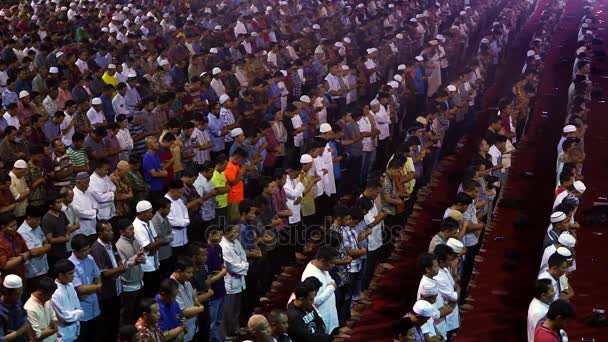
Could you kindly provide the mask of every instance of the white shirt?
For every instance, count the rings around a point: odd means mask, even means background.
[[[379,134],[378,139],[380,140],[384,140],[388,138],[390,134],[389,126],[391,122],[389,113],[384,106],[380,104],[379,106],[380,110],[376,113],[374,113],[375,123],[376,121],[377,129],[379,130]]]
[[[421,327],[422,331],[430,336],[436,336],[435,328],[445,339],[447,332],[445,319],[440,319],[440,315],[439,310],[443,305],[443,300],[442,296],[438,295],[436,301],[432,304],[434,309],[434,313],[432,317]],[[433,279],[423,275],[421,279],[417,293],[417,300],[420,300],[421,296],[421,290],[425,284],[437,284],[437,282]]]
[[[292,215],[289,218],[289,223],[291,224],[296,223],[301,221],[301,212],[300,210],[301,204],[296,204],[295,202],[297,198],[302,197],[305,189],[304,183],[300,182],[298,178],[292,179],[288,176],[284,185],[283,188],[286,194],[286,198],[287,200],[286,204],[288,208],[292,211]]]
[[[96,234],[96,228],[97,210],[98,206],[97,202],[89,192],[90,191],[83,192],[76,187],[73,188],[74,196],[71,204],[80,218],[80,228],[77,232],[88,236]]]
[[[328,170],[327,174],[323,175],[323,188],[326,195],[330,196],[336,193],[336,188],[334,172],[333,160],[333,156],[331,150],[330,152],[331,147],[329,143],[327,143],[323,151],[322,158],[323,162],[325,166],[324,167]]]
[[[97,217],[98,219],[109,220],[116,215],[114,200],[116,188],[115,184],[110,179],[107,175],[102,178],[95,171],[90,177],[89,187],[87,191],[94,198],[97,203],[98,210]]]
[[[53,309],[58,319],[58,341],[63,342],[69,342],[73,341],[78,337],[80,328],[80,320],[84,312],[81,307],[80,301],[72,283],[64,285],[56,281],[57,287],[50,301]]]
[[[455,287],[456,282],[455,282],[449,269],[445,268],[439,268],[438,274],[433,278],[436,282],[438,286],[439,294],[444,302],[450,302],[456,304],[458,301],[458,293]],[[446,331],[451,331],[460,327],[459,308],[457,304],[453,311],[445,317]]]
[[[171,208],[167,218],[172,229],[172,233],[174,237],[170,244],[171,247],[180,247],[185,245],[188,243],[187,234],[187,228],[190,222],[188,211],[186,206],[182,199],[173,200],[168,194],[164,196],[171,202]],[[180,228],[182,229],[175,229],[175,227]]]
[[[211,141],[209,134],[206,130],[202,131],[195,126],[192,136],[196,138],[198,144],[203,145],[207,144]],[[205,161],[210,160],[210,148],[204,149],[205,150],[198,148],[194,151],[195,153],[194,161],[202,165]]]
[[[324,176],[324,174],[323,169],[326,167],[322,157],[320,156],[317,157],[313,159],[313,163],[311,169],[309,170],[309,174],[313,176],[317,175],[323,180]],[[322,181],[315,183],[316,190],[315,197],[317,197],[321,196],[324,192],[324,183],[326,182]]]
[[[224,263],[228,271],[228,272],[224,277],[225,286],[227,294],[237,294],[246,289],[245,277],[247,274],[249,268],[249,264],[247,260],[246,253],[238,239],[233,241],[228,240],[223,236],[220,245],[222,249]]]
[[[303,126],[303,122],[299,114],[295,114],[291,119],[292,124],[294,128],[295,129],[299,128]],[[294,146],[297,147],[301,147],[303,144],[304,138],[304,134],[305,133],[301,132],[294,135]]]
[[[118,93],[116,93],[116,94],[112,100],[112,104],[114,111],[116,115],[123,114],[128,115],[129,113],[126,106],[126,101],[124,97]],[[114,75],[118,77],[118,74]]]
[[[372,129],[372,126],[370,121],[368,117],[366,116],[362,116],[357,122],[357,124],[361,133],[367,132],[371,133]],[[363,151],[366,152],[371,152],[373,149],[373,141],[371,137],[364,137],[362,140],[363,147]]]
[[[63,135],[63,130],[67,129],[70,125],[71,121],[73,120],[73,116],[65,112],[65,116],[63,121],[60,125],[60,129],[62,130],[61,135],[62,133],[62,141],[65,145],[67,147],[72,145],[72,137],[74,133],[74,126],[70,127],[70,129],[64,134]],[[54,113],[52,114],[49,113],[49,115],[54,115]]]
[[[367,251],[374,251],[381,247],[383,242],[382,233],[383,221],[372,228],[372,232],[367,238]],[[367,224],[373,223],[375,219],[379,212],[378,206],[376,200],[373,200],[373,206],[367,213],[364,218]]]
[[[122,151],[130,151],[132,150],[134,146],[134,142],[130,134],[130,131],[126,128],[120,128],[116,134],[116,137],[119,143],[119,145]]]
[[[539,275],[548,270],[548,260],[552,254],[553,255],[557,250],[557,247],[553,244],[552,244],[545,248],[541,261]]]
[[[554,287],[555,291],[554,297],[554,301],[558,299],[559,299],[560,292],[562,291],[560,284],[559,279],[555,279],[547,272],[549,271],[545,271],[540,274],[539,275],[537,279],[549,279]]]
[[[20,129],[20,122],[17,116],[12,116],[7,112],[5,112],[3,116],[9,126],[13,126],[17,128],[18,129]]]
[[[75,64],[81,73],[85,74],[88,70],[88,64],[84,61],[80,59],[78,59],[75,63]]]
[[[87,117],[92,125],[93,125],[106,122],[105,121],[105,117],[103,113],[104,112],[100,112],[96,111],[92,106],[86,113]]]
[[[488,153],[491,157],[491,161],[494,166],[495,166],[498,164],[502,157],[502,153],[500,151],[495,145],[492,145],[489,150]]]
[[[541,301],[536,298],[533,298],[530,304],[528,309],[527,324],[527,342],[534,342],[534,336],[536,327],[539,321],[545,317],[549,309],[549,305]]]
[[[218,98],[227,93],[223,84],[220,80],[213,78],[210,83],[210,85],[216,93],[216,94],[218,97]]]
[[[42,304],[39,300],[32,296],[27,301],[24,306],[27,313],[27,319],[36,337],[39,338],[43,330],[49,326],[51,322],[57,320],[55,312],[52,308],[50,300]],[[52,342],[57,341],[57,334],[54,334],[44,339],[38,341],[42,342]]]
[[[303,282],[308,277],[313,276],[321,282],[321,286],[318,291],[314,301],[314,306],[317,310],[319,315],[324,321],[327,331],[330,332],[339,326],[338,316],[336,306],[335,292],[336,288],[332,285],[329,284],[334,281],[329,272],[321,270],[309,262],[302,274],[301,279]]]
[[[135,218],[133,222],[134,232],[134,238],[140,246],[145,247],[153,243],[157,235],[153,225],[151,221],[145,222],[139,219],[140,218]],[[145,263],[141,264],[142,270],[144,272],[152,272],[157,270],[159,266],[159,262],[158,251],[151,252],[145,251],[146,258],[145,259]]]

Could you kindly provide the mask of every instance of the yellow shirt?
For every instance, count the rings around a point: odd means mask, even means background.
[[[316,211],[315,204],[315,187],[313,186],[311,190],[306,194],[302,197],[301,204],[301,212],[302,216],[307,216],[314,215]],[[313,177],[307,173],[302,175],[301,175],[299,179],[302,184],[306,187],[313,181]]]
[[[102,76],[102,80],[103,80],[105,84],[110,84],[114,86],[115,87],[117,87],[118,83],[118,81],[116,77],[109,75],[106,71]]]

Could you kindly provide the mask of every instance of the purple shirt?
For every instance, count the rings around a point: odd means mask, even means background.
[[[217,272],[221,271],[224,263],[223,259],[223,255],[221,246],[219,244],[214,246],[209,244],[207,247],[208,254],[206,263],[208,270],[208,274],[212,275]],[[222,278],[212,285],[212,289],[215,293],[211,299],[212,300],[225,296],[226,292],[225,288],[224,279]]]

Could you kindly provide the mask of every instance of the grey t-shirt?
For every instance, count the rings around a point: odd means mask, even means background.
[[[353,121],[349,121],[351,122],[346,123],[344,129],[344,140],[352,140],[356,136],[360,135],[360,131],[357,122]],[[343,145],[346,152],[355,157],[361,156],[363,148],[362,140],[361,140],[349,145]]]

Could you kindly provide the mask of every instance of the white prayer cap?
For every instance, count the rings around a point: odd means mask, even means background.
[[[421,62],[425,59],[423,57],[419,55],[420,56],[416,56],[415,59],[416,60],[419,62]]]
[[[449,238],[447,242],[446,241],[446,245],[452,249],[455,253],[459,254],[463,251],[464,247],[463,243],[459,240],[454,238]]]
[[[398,82],[394,81],[391,81],[386,84],[388,85],[392,88],[395,89],[399,87],[399,86]]]
[[[466,15],[467,14],[466,11],[460,11],[460,13],[458,14],[462,15]]]
[[[348,37],[346,37],[342,40],[345,42],[348,44],[349,44],[351,43],[351,39]]]
[[[320,133],[325,133],[333,131],[331,125],[327,123],[324,123],[320,125]]]
[[[341,42],[337,42],[333,45],[339,48],[344,48],[344,46]]]
[[[55,55],[56,58],[59,58],[64,55],[64,53],[60,51],[58,51]]]
[[[576,131],[577,130],[576,126],[572,125],[567,125],[563,127],[563,133],[571,133]]]
[[[371,48],[367,50],[368,54],[371,54],[378,51],[378,49],[376,48]]]
[[[417,19],[419,19],[423,17],[423,15],[422,14],[418,14],[414,17]]]
[[[141,200],[143,201],[139,201],[136,206],[136,212],[139,213],[147,211],[152,209],[152,205],[149,201],[145,200]]]
[[[585,34],[591,34],[594,33],[590,30],[587,30],[586,29]]]
[[[29,92],[25,90],[23,90],[19,92],[19,98],[21,99],[25,97],[30,96]]]
[[[299,98],[300,102],[306,103],[310,103],[311,101],[310,97],[306,95],[303,95]]]
[[[417,23],[417,19],[415,18],[411,18],[410,21],[411,22]]]
[[[207,73],[207,72],[203,72],[198,76],[203,77],[208,74]]]
[[[231,130],[230,134],[232,138],[236,137],[242,134],[243,134],[243,130],[239,127],[238,127]]]
[[[300,158],[300,162],[301,164],[305,164],[313,162],[313,157],[308,154],[302,154]]]
[[[12,274],[8,274],[10,275],[6,275],[3,281],[3,286],[8,289],[14,289],[21,288],[23,285],[22,279],[18,275]]]
[[[407,68],[405,64],[400,64],[397,68],[397,70],[405,70]]]
[[[93,98],[91,102],[93,106],[94,105],[100,105],[102,104],[102,100],[98,97],[94,97],[96,98]]]
[[[127,76],[129,78],[136,78],[137,76],[136,72],[134,71],[130,71]]]
[[[63,6],[59,9],[62,11],[66,11],[69,9],[65,6]]]
[[[164,12],[163,17],[166,18],[170,17],[170,14],[169,13],[165,13]]]
[[[447,86],[447,90],[450,92],[454,92],[458,90],[457,89],[455,85],[450,84],[450,85]]]
[[[421,124],[426,126],[428,123],[427,119],[424,117],[420,116],[416,118],[415,121]]]
[[[212,70],[212,75],[214,76],[222,72],[222,70],[218,67],[214,67]]]
[[[388,8],[394,8],[395,5],[393,4],[388,4]]]
[[[446,40],[446,39],[443,35],[439,34],[435,36],[435,38],[440,41],[443,42],[447,41]]]
[[[370,106],[373,106],[380,105],[380,102],[376,99],[375,99],[370,102]]]
[[[271,11],[273,9],[272,6],[267,6],[266,9],[266,11]]]
[[[221,25],[216,25],[214,28],[214,30],[221,30],[222,29]]]
[[[466,11],[468,9],[472,9],[471,6],[466,6],[465,9]]]
[[[582,28],[588,28],[589,27],[588,23],[584,23],[580,26],[582,26]]]
[[[432,317],[433,313],[433,306],[428,302],[424,300],[418,300],[414,305],[413,310],[417,315],[428,318]]]
[[[121,19],[117,16],[115,15],[111,17],[111,20],[114,21],[118,21]]]
[[[396,38],[401,40],[401,39],[405,38],[404,37],[402,33],[398,33],[397,35],[396,33]]]
[[[224,95],[220,96],[219,100],[220,104],[224,104],[226,101],[230,100],[230,96],[226,94],[222,94]]]
[[[122,7],[122,5],[120,4],[118,4],[114,7],[117,9],[121,9]]]
[[[560,211],[556,211],[551,214],[550,219],[551,223],[558,223],[563,221],[567,218],[566,214]]]
[[[428,42],[431,46],[435,46],[438,45],[438,41],[436,40],[432,40]]]
[[[288,75],[286,74],[288,74],[286,70],[280,70],[281,73],[284,77]]]
[[[169,65],[169,61],[166,59],[162,59],[159,63],[160,67],[161,66]]]
[[[364,4],[362,3],[359,4],[355,7],[359,8],[363,8],[364,6]]]
[[[269,53],[265,50],[264,50],[260,53],[264,56],[265,56]]]
[[[109,28],[107,27],[103,27],[102,26],[101,31],[106,33],[109,32]]]
[[[581,181],[575,181],[573,184],[574,187],[576,191],[580,193],[584,193],[586,191],[586,187],[584,183]]]
[[[586,52],[586,47],[584,46],[579,47],[576,51],[576,55],[578,55],[578,54]]]
[[[486,38],[482,38],[480,42],[483,43],[489,43],[489,40]]]
[[[344,72],[345,71],[350,70],[350,67],[347,65],[342,65],[341,68]]]
[[[53,74],[57,74],[59,71],[57,67],[50,67],[49,69],[49,73]]]
[[[422,286],[420,290],[420,295],[426,297],[438,296],[438,287],[436,282],[425,282]]]
[[[556,253],[557,253],[567,258],[571,258],[572,257],[572,253],[568,248],[564,247],[559,247],[558,249],[557,247]]]
[[[251,34],[251,37],[257,37],[258,36],[257,32],[251,32],[250,36]]]
[[[208,51],[212,54],[216,54],[218,53],[218,49],[216,48],[212,48]]]
[[[395,75],[394,74],[393,79],[398,82],[402,82],[403,81],[403,77],[400,75]]]
[[[32,15],[31,20],[34,21],[38,19],[38,16],[36,15]]]
[[[114,64],[109,64],[108,67],[108,69],[116,69],[116,65]]]
[[[493,22],[492,26],[493,25],[494,26],[498,26],[501,24],[498,22]]]
[[[314,24],[312,27],[312,29],[319,30],[320,29],[320,25],[318,24]]]
[[[288,5],[288,2],[286,1],[279,1],[279,4],[282,5]]]
[[[26,169],[27,167],[27,163],[22,159],[18,159],[20,160],[16,160],[13,165],[14,168],[22,169]]]
[[[529,57],[534,56],[536,54],[534,50],[528,50],[526,54],[528,58]]]
[[[568,232],[562,232],[558,238],[558,242],[568,248],[574,248],[576,244],[576,238]]]
[[[539,60],[542,58],[538,55],[535,55],[534,58],[535,60]]]

